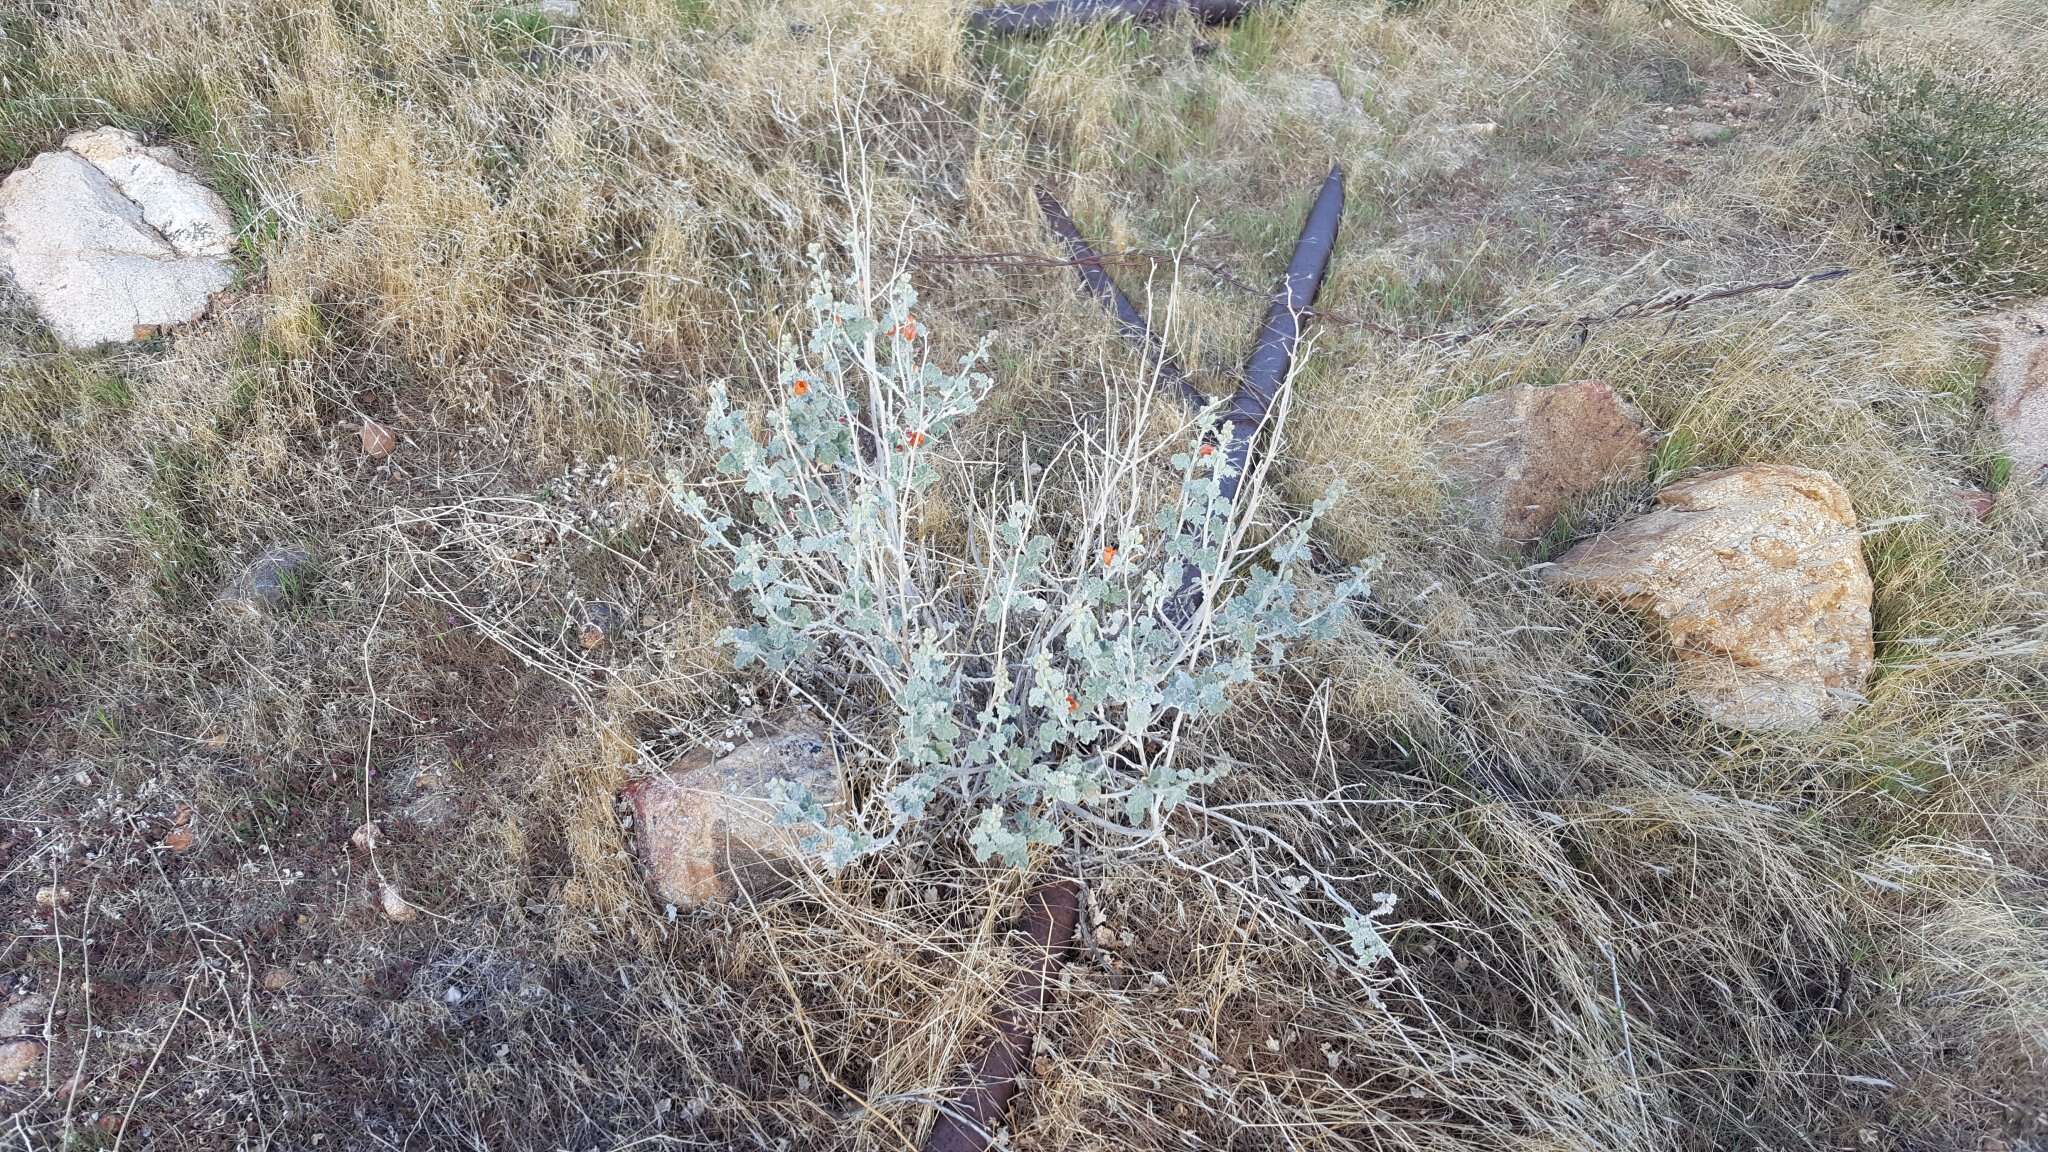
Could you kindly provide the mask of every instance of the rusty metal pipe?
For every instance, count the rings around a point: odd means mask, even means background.
[[[1222,415],[1232,434],[1225,458],[1231,474],[1218,485],[1225,502],[1233,502],[1250,463],[1251,448],[1289,372],[1300,341],[1304,318],[1317,296],[1334,249],[1344,201],[1344,180],[1341,166],[1332,165],[1304,222],[1286,273],[1273,294],[1239,384]],[[1211,402],[1191,380],[1113,280],[1064,207],[1044,188],[1035,190],[1042,213],[1066,245],[1086,288],[1116,315],[1121,330],[1157,359],[1161,377],[1175,383],[1190,406],[1199,411]],[[1198,605],[1199,571],[1186,566],[1173,595],[1164,604],[1163,615],[1175,628],[1184,628]]]
[[[1233,503],[1250,466],[1252,447],[1291,368],[1300,340],[1304,318],[1317,296],[1333,251],[1344,202],[1343,171],[1333,164],[1304,223],[1287,271],[1272,297],[1238,387],[1234,392],[1222,420],[1231,430],[1225,457],[1229,474],[1219,481],[1219,493],[1226,504]],[[1166,600],[1162,615],[1176,628],[1184,629],[1200,605],[1200,570],[1184,565],[1176,591]]]
[[[1302,332],[1304,318],[1317,296],[1334,248],[1344,202],[1343,171],[1333,164],[1304,223],[1286,273],[1272,297],[1238,387],[1234,392],[1225,419],[1233,429],[1228,457],[1236,474],[1222,482],[1224,498],[1232,500],[1248,463],[1252,440],[1267,418],[1279,390],[1291,369]]]
[[[1108,275],[1098,254],[1081,235],[1077,226],[1058,199],[1041,186],[1033,191],[1049,225],[1065,244],[1085,287],[1114,314],[1124,335],[1140,345],[1155,361],[1160,378],[1175,387],[1190,406],[1198,410],[1209,404],[1209,398],[1197,388],[1183,368],[1131,302]]]
[[[1025,895],[1025,909],[1014,931],[1026,938],[1017,946],[1025,961],[1006,987],[1003,1004],[994,1017],[992,1038],[947,1106],[942,1109],[922,1146],[923,1152],[986,1152],[1007,1116],[1009,1105],[1020,1090],[1020,1078],[1030,1059],[1035,1018],[1043,1011],[1054,970],[1072,949],[1079,916],[1079,886],[1074,880],[1060,880],[1042,886]]]
[[[1258,5],[1261,0],[1041,0],[1029,3],[999,5],[977,9],[968,16],[969,29],[1000,35],[1030,34],[1049,31],[1064,26],[1109,22],[1124,19],[1136,22],[1157,22],[1185,10],[1201,22],[1213,24],[1233,22]]]

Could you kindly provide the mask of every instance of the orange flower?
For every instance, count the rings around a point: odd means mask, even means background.
[[[1107,567],[1113,564],[1118,550],[1115,546],[1107,546],[1102,549],[1101,557],[1103,565]]]
[[[792,383],[790,387],[791,393],[796,396],[801,397],[807,394],[809,390],[809,384],[807,380],[801,377],[797,377]]]
[[[1211,444],[1203,444],[1199,450],[1198,455],[1202,457],[1212,456],[1215,450],[1215,446]]]
[[[908,434],[907,441],[907,445],[911,448],[921,447],[926,442],[926,436],[922,432],[916,431],[912,431]]]
[[[913,318],[907,317],[894,332],[906,341],[912,341],[918,338],[919,331]]]
[[[1079,708],[1079,702],[1074,695],[1069,694],[1064,697],[1067,709],[1070,714],[1077,712]]]

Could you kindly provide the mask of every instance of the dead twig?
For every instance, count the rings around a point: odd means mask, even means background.
[[[1568,325],[1578,330],[1580,342],[1584,342],[1593,327],[1611,323],[1675,315],[1701,304],[1737,298],[1759,292],[1791,290],[1810,284],[1835,280],[1852,274],[1852,268],[1838,268],[1800,274],[1776,280],[1754,282],[1717,288],[1670,292],[1658,296],[1627,301],[1605,313],[1595,314],[1560,314],[1504,319],[1461,333],[1443,332],[1413,338],[1446,346],[1457,346],[1484,336]]]
[[[1847,84],[1837,75],[1812,53],[1793,44],[1749,15],[1730,0],[1663,0],[1666,9],[1701,32],[1730,41],[1752,62],[1799,82]]]
[[[772,932],[762,931],[759,936],[767,945],[777,978],[789,1000],[793,1019],[797,1022],[802,1040],[814,1066],[825,1081],[853,1102],[862,1111],[872,1115],[887,1128],[906,1152],[913,1146],[909,1136],[888,1116],[875,1109],[867,1097],[847,1084],[828,1067],[816,1045],[811,1026],[798,991],[789,977]],[[768,927],[751,892],[742,886],[741,891],[746,899],[749,912],[763,929]]]
[[[1461,331],[1413,332],[1381,324],[1340,309],[1318,308],[1306,312],[1325,326],[1361,328],[1393,339],[1453,347],[1487,336],[1567,326],[1577,329],[1583,342],[1592,329],[1606,324],[1674,315],[1698,306],[1768,291],[1787,291],[1852,275],[1857,269],[1842,267],[1802,273],[1771,280],[1671,292],[1624,302],[1605,312],[1570,312],[1506,318]],[[1023,270],[1078,268],[1095,291],[1094,277],[1108,280],[1101,270],[1111,267],[1156,266],[1162,264],[1198,268],[1215,276],[1224,286],[1250,294],[1257,291],[1219,263],[1171,252],[1134,250],[1099,255],[1076,233],[1067,243],[1078,254],[1066,259],[1028,252],[954,253],[912,257],[914,263],[929,266],[975,266]],[[1129,331],[1128,299],[1115,306],[1120,320]]]

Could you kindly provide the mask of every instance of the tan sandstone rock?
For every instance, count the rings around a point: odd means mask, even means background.
[[[41,1038],[50,1004],[48,999],[40,995],[31,995],[0,1010],[0,1084],[13,1085],[30,1079],[40,1067],[45,1053],[45,1046]]]
[[[2039,301],[1995,316],[1988,326],[1994,343],[1993,358],[1984,382],[1984,403],[2000,431],[2013,466],[2011,482],[2015,487],[2048,484],[2048,301]]]
[[[1345,97],[1338,83],[1329,77],[1312,74],[1295,74],[1278,77],[1273,82],[1281,104],[1293,111],[1309,116],[1325,119],[1333,119],[1358,112],[1357,107]]]
[[[1871,586],[1848,493],[1825,472],[1787,466],[1749,465],[1684,480],[1658,493],[1658,509],[1571,549],[1547,573],[1555,583],[1624,605],[1658,620],[1677,652],[1679,683],[1709,719],[1745,730],[1809,730],[1856,707],[1873,669]]]
[[[65,346],[78,348],[144,339],[203,314],[211,297],[232,282],[233,218],[226,204],[196,178],[170,149],[145,147],[132,133],[105,128],[68,137],[62,150],[43,154],[0,182],[0,264]]]
[[[1440,468],[1470,502],[1489,532],[1509,544],[1525,544],[1541,539],[1570,505],[1607,484],[1644,477],[1652,441],[1640,413],[1603,382],[1584,381],[1551,387],[1517,385],[1465,401],[1442,417],[1433,430]]]
[[[780,805],[773,797],[773,782],[784,779],[806,790],[830,811],[844,802],[835,750],[824,724],[810,717],[786,716],[773,719],[773,732],[745,741],[719,757],[702,751],[686,756],[662,774],[633,783],[625,792],[632,807],[642,861],[658,897],[681,908],[732,898],[740,885],[772,881],[776,863],[790,859],[806,829],[774,825]]]

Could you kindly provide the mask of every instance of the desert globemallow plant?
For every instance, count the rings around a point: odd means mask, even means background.
[[[877,685],[894,707],[892,744],[866,748],[882,809],[835,824],[811,796],[789,795],[789,819],[818,824],[811,845],[835,868],[892,843],[946,802],[979,858],[1021,862],[1032,844],[1057,845],[1076,824],[1135,839],[1165,835],[1165,819],[1222,770],[1183,753],[1188,729],[1225,711],[1234,690],[1300,642],[1330,635],[1343,604],[1369,587],[1365,567],[1328,582],[1305,575],[1310,527],[1332,498],[1264,533],[1253,528],[1262,490],[1255,476],[1227,499],[1228,428],[1202,419],[1164,446],[1146,432],[1142,397],[1137,417],[1079,430],[1058,456],[1073,484],[1020,487],[970,526],[971,543],[953,548],[917,527],[952,435],[988,396],[992,381],[975,369],[987,342],[949,369],[936,362],[903,277],[872,287],[864,270],[837,284],[819,269],[806,345],[785,350],[772,406],[757,415],[734,407],[724,387],[714,388],[706,427],[724,483],[675,483],[674,497],[730,569],[730,588],[744,595],[751,622],[726,634],[740,666],[764,662],[799,692],[824,667],[854,670]]]

